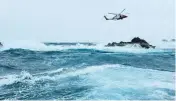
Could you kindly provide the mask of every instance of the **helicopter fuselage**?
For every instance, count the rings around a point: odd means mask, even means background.
[[[121,20],[128,17],[128,16],[121,14],[115,16],[111,19],[114,20]]]
[[[110,14],[115,15],[111,18],[107,18],[107,16],[105,16],[103,17],[107,20],[121,20],[128,17],[127,15],[121,14],[126,10],[124,9],[119,13],[107,13]]]
[[[106,20],[121,20],[128,17],[128,16],[121,14],[117,15],[115,15],[115,16],[111,18],[106,18],[108,17],[104,16]]]

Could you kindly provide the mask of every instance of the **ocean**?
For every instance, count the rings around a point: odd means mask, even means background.
[[[145,49],[129,47],[105,47],[96,43],[56,43],[31,43],[27,45],[8,45],[0,48],[0,100],[175,100],[175,49],[171,48],[167,48]]]

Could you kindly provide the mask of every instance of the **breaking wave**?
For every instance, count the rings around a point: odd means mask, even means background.
[[[21,87],[17,86],[22,89],[16,93],[13,97],[19,96],[14,99],[24,99],[23,96],[29,97],[29,99],[37,99],[36,96],[29,95],[32,93],[43,92],[39,98],[45,97],[45,93],[57,95],[53,91],[58,90],[59,93],[64,94],[65,98],[62,95],[62,98],[58,95],[58,99],[70,99],[74,99],[74,97],[79,95],[79,93],[86,93],[76,99],[80,99],[115,99],[130,100],[135,99],[139,100],[144,99],[142,100],[156,99],[154,100],[161,99],[174,99],[175,94],[174,93],[174,78],[169,78],[174,76],[174,73],[170,72],[160,71],[148,69],[142,69],[129,66],[121,65],[117,64],[110,65],[90,66],[86,67],[82,69],[72,69],[70,70],[61,68],[53,71],[49,71],[37,74],[31,74],[27,72],[23,71],[17,75],[8,75],[0,78],[1,84],[0,82],[0,87],[12,88],[17,85],[22,85]],[[76,85],[79,89],[78,91],[67,91],[72,93],[71,95],[63,90],[58,88],[60,87],[66,88],[69,86],[73,87]],[[2,91],[0,98],[2,99],[6,97],[6,93],[11,93],[6,91],[2,95]],[[26,88],[28,92],[29,91],[35,91],[33,92],[24,93],[21,92],[25,92]],[[35,86],[40,87],[35,90]],[[88,87],[85,89],[80,89],[85,87]],[[57,87],[58,89],[53,89]],[[64,90],[69,90],[68,88]]]

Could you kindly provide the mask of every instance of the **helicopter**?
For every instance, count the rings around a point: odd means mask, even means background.
[[[124,8],[119,14],[113,13],[109,13],[107,14],[111,14],[115,16],[111,18],[107,18],[107,16],[105,16],[103,17],[107,20],[112,20],[116,21],[117,20],[121,20],[128,17],[127,15],[122,14],[125,10]]]

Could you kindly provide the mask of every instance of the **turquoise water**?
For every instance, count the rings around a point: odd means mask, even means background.
[[[61,100],[65,99],[70,100],[139,100],[173,100],[175,96],[174,82],[175,80],[175,49],[151,49],[147,50],[143,49],[118,48],[100,47],[95,44],[91,43],[44,43],[41,47],[37,48],[25,47],[16,47],[1,49],[0,54],[0,100],[8,99],[29,100],[52,100],[54,99]]]

